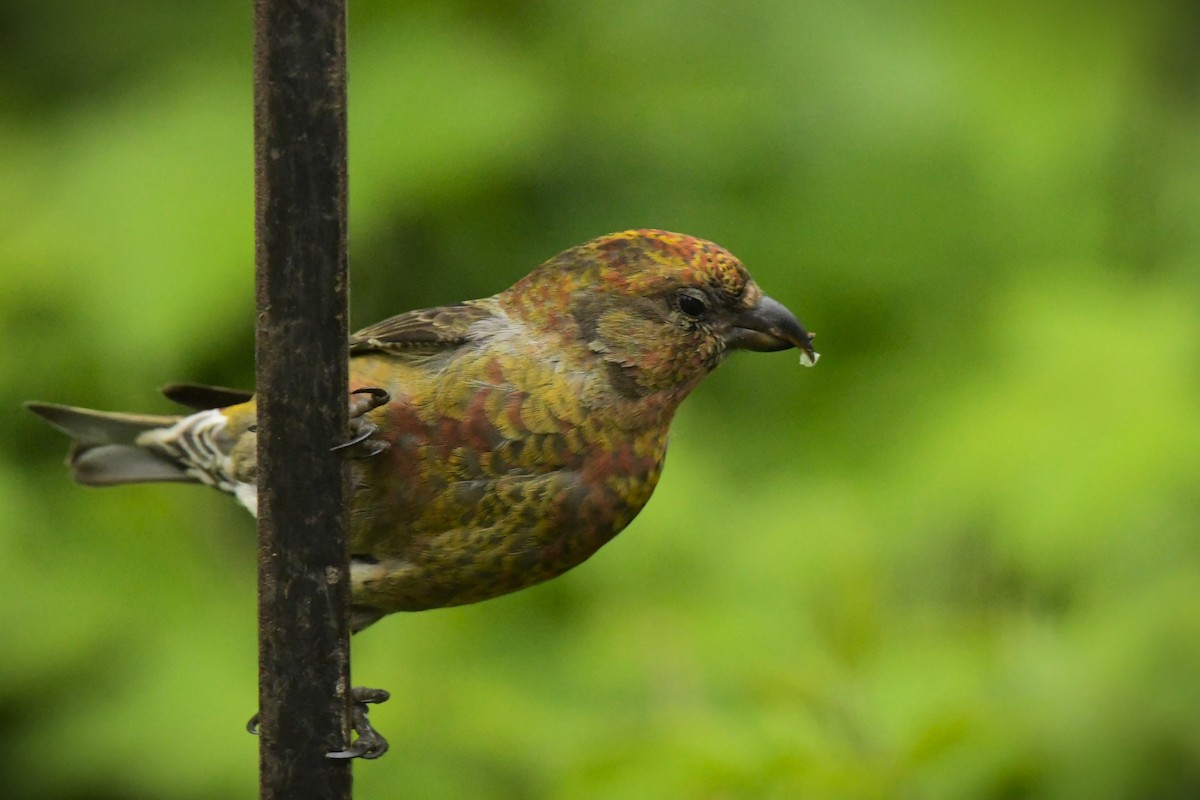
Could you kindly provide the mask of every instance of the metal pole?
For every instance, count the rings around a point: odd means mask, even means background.
[[[349,733],[349,597],[346,500],[350,492],[342,457],[330,448],[347,437],[346,93],[344,0],[255,0],[255,134],[257,331],[260,708],[260,794],[273,800],[350,799],[351,771],[349,760],[327,758],[324,753],[345,749]]]

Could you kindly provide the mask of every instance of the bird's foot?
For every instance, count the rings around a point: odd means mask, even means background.
[[[326,757],[341,759],[352,758],[377,759],[387,752],[389,745],[386,739],[373,728],[369,721],[367,704],[384,702],[389,699],[390,693],[385,690],[365,687],[352,687],[351,692],[351,729],[358,734],[358,738],[345,750],[329,752]],[[247,722],[247,730],[254,735],[259,735],[258,725],[261,716],[257,713]]]
[[[330,758],[352,758],[377,759],[387,752],[389,745],[386,739],[375,730],[369,722],[367,703],[381,703],[389,699],[390,695],[386,690],[363,687],[353,687],[351,691],[351,728],[358,734],[358,738],[345,750],[330,752],[325,755]]]
[[[384,441],[370,438],[378,431],[378,426],[365,417],[367,413],[389,402],[391,397],[388,392],[378,387],[368,387],[355,390],[351,393],[349,405],[349,422],[351,435],[348,440],[335,446],[333,450],[347,450],[351,457],[366,458],[382,453],[390,448],[390,444]]]

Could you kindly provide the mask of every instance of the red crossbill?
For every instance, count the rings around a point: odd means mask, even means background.
[[[357,632],[386,614],[477,602],[548,580],[581,563],[630,523],[649,499],[660,477],[671,419],[683,398],[732,351],[800,349],[802,364],[816,363],[810,335],[786,307],[764,295],[736,257],[712,242],[663,231],[637,230],[609,235],[567,250],[494,297],[398,315],[364,329],[350,338],[351,415],[369,456],[351,460],[352,627]],[[75,438],[68,460],[77,481],[92,486],[163,480],[201,483],[229,492],[255,512],[255,404],[252,396],[230,390],[169,386],[168,396],[205,410],[184,417],[117,414],[38,403],[28,408]]]

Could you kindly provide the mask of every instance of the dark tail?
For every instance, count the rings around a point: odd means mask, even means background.
[[[181,417],[113,413],[39,402],[28,402],[25,407],[72,438],[72,445],[66,460],[76,481],[84,485],[101,486],[144,482],[193,481],[179,465],[162,452],[151,449],[140,443],[142,434],[153,430],[170,427],[179,421]]]

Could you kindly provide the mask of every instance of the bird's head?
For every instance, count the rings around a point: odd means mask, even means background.
[[[616,391],[630,398],[665,392],[680,399],[733,350],[774,351],[796,347],[802,351],[801,363],[811,366],[818,357],[811,345],[812,336],[786,307],[762,293],[738,259],[717,244],[689,236],[657,230],[630,230],[602,237],[569,250],[548,261],[505,293],[525,320],[553,331],[571,330],[593,355],[603,361]]]

